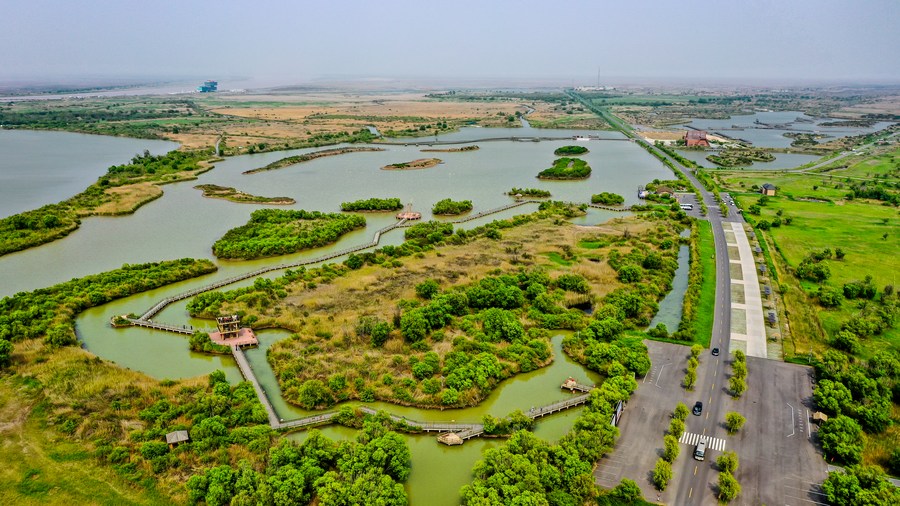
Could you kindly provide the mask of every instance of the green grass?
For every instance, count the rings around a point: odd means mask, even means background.
[[[578,246],[582,248],[589,249],[598,249],[609,245],[609,241],[593,241],[583,240],[578,242]]]
[[[74,504],[119,505],[141,504],[152,505],[171,504],[171,499],[162,497],[156,491],[130,484],[113,470],[98,463],[82,447],[66,438],[57,437],[53,431],[46,428],[49,422],[47,411],[30,405],[12,381],[2,381],[0,385],[0,412],[11,427],[4,430],[0,452],[0,503],[5,504],[50,506],[55,505],[68,506]]]
[[[573,260],[566,259],[561,255],[557,252],[550,252],[546,253],[547,257],[553,262],[563,266],[570,266],[573,264]]]
[[[697,310],[697,316],[695,341],[708,347],[710,343],[715,309],[716,295],[716,268],[714,255],[715,246],[711,224],[707,221],[699,221],[700,257],[703,269],[703,278],[699,304]]]

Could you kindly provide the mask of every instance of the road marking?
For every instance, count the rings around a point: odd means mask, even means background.
[[[693,491],[692,486],[689,491],[689,498],[691,498],[692,494],[692,489]]]
[[[695,466],[694,474],[696,477],[697,471],[699,466]]]
[[[785,437],[790,437],[794,435],[795,434],[794,417],[794,407],[787,403],[786,404],[790,407],[791,411],[791,418],[790,416],[791,422],[792,433],[789,435]]]
[[[807,408],[806,412],[807,420],[807,426],[808,438],[811,438],[811,431],[809,419],[810,419],[809,415],[809,411]]]
[[[711,390],[713,390],[715,385],[713,382],[711,385]]]
[[[655,385],[656,386],[660,388],[663,388],[659,386],[659,381],[661,377],[663,369],[668,365],[671,365],[667,363],[667,364],[662,365],[660,368]]]
[[[679,440],[680,443],[694,446],[698,443],[700,439],[706,439],[708,449],[719,451],[724,451],[726,444],[726,440],[723,438],[710,437],[695,433],[685,432]]]
[[[785,497],[788,497],[794,499],[800,500],[806,502],[812,503],[817,505],[826,506],[830,506],[826,503],[823,503],[816,501],[799,497],[793,496],[786,494],[785,493]]]
[[[709,418],[709,414],[710,414],[708,410],[706,417],[707,420]]]

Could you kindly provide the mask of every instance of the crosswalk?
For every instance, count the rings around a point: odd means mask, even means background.
[[[687,444],[692,446],[697,444],[701,438],[705,438],[707,441],[707,448],[718,451],[723,451],[726,443],[725,439],[710,437],[688,432],[684,432],[679,440],[680,443]]]

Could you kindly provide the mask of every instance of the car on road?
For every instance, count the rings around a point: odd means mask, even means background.
[[[698,416],[702,413],[703,405],[701,401],[697,401],[693,407],[692,412],[693,414]]]
[[[712,349],[711,354],[714,356],[719,356],[719,349],[720,348],[716,347]]]
[[[694,458],[699,461],[703,461],[705,458],[705,452],[707,444],[707,440],[705,438],[700,440],[696,446],[694,453]]]

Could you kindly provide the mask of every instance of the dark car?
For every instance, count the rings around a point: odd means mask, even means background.
[[[698,415],[699,416],[702,412],[703,406],[701,401],[697,401],[694,406],[692,411],[694,415]]]
[[[716,347],[712,349],[711,354],[714,356],[719,356],[719,349],[720,348]]]

